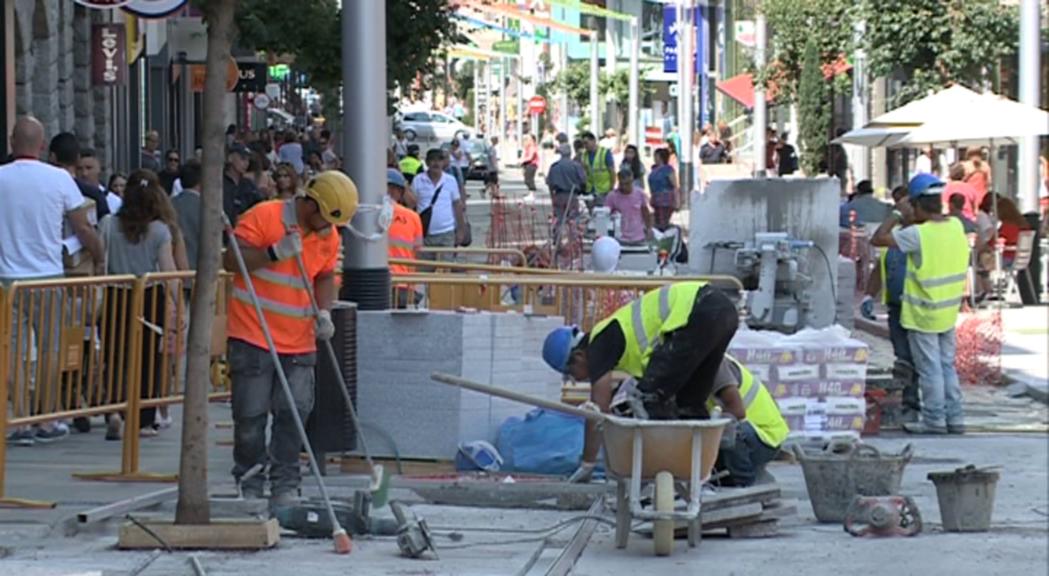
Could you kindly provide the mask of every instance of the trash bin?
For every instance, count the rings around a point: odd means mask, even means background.
[[[318,342],[317,363],[315,371],[315,391],[314,408],[307,422],[307,434],[323,472],[326,453],[342,453],[354,450],[357,444],[356,433],[342,394],[338,389],[339,383],[334,370],[340,370],[348,388],[349,394],[356,408],[356,393],[358,380],[357,351],[357,307],[354,303],[339,301],[332,307],[332,319],[335,326],[335,333],[331,341],[340,364],[333,367],[323,342]]]

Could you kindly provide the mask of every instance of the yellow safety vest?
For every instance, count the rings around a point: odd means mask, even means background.
[[[968,242],[961,222],[953,217],[940,222],[928,222],[918,225],[921,248],[921,268],[915,267],[912,255],[908,257],[901,313],[901,325],[906,329],[926,333],[942,333],[954,328],[964,292],[969,256]]]
[[[790,432],[788,426],[781,413],[775,400],[761,381],[736,359],[726,354],[725,357],[737,366],[741,375],[739,390],[744,405],[746,418],[753,426],[761,441],[771,448],[778,448],[785,440]],[[716,400],[712,397],[707,403],[708,409],[713,410]]]
[[[401,172],[406,175],[412,176],[417,175],[421,170],[424,164],[418,159],[411,156],[407,156],[401,160],[400,159],[399,165]]]
[[[614,320],[618,321],[624,335],[625,349],[615,368],[636,378],[643,376],[653,349],[661,339],[662,335],[682,327],[686,324],[691,313],[698,292],[705,282],[681,282],[666,285],[657,290],[648,292],[595,325],[590,335],[591,341]]]
[[[612,174],[605,161],[609,152],[602,147],[598,147],[592,159],[587,160],[589,154],[584,152],[584,166],[587,178],[588,192],[591,187],[597,195],[604,196],[610,192],[612,188]]]

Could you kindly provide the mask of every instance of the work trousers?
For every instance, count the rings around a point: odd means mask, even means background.
[[[535,163],[528,164],[524,164],[523,169],[524,181],[527,189],[531,192],[535,192],[537,188],[536,189],[535,177],[539,166]]]
[[[948,332],[938,333],[909,332],[909,339],[921,388],[922,402],[922,420],[927,426],[942,427],[946,424],[952,426],[963,426],[962,394],[955,366],[956,347],[955,331],[952,327]]]
[[[230,339],[228,349],[232,387],[232,408],[234,423],[234,466],[231,474],[238,480],[256,464],[267,466],[272,495],[276,496],[297,491],[301,482],[299,458],[302,442],[269,351],[237,339]],[[285,372],[299,416],[305,423],[313,409],[316,354],[280,354],[281,366]],[[243,482],[242,487],[246,497],[262,497],[266,474],[262,472]],[[271,413],[273,418],[268,447],[266,439],[267,420]]]
[[[778,448],[769,447],[761,440],[752,424],[747,420],[735,426],[735,444],[730,448],[721,447],[715,466],[715,469],[728,471],[729,475],[718,482],[722,486],[744,487],[753,485],[758,476],[768,463],[774,459],[779,452]]]
[[[738,312],[729,298],[712,286],[704,286],[699,291],[687,322],[683,327],[663,335],[662,340],[654,348],[639,387],[640,391],[655,395],[663,402],[675,406],[681,417],[696,418],[709,418],[706,403],[726,350],[738,327]],[[666,419],[667,415],[661,417],[653,415],[654,419]]]
[[[905,409],[920,413],[921,409],[921,402],[919,394],[919,385],[917,372],[914,368],[914,360],[908,335],[909,331],[900,324],[902,305],[889,303],[888,307],[888,323],[890,338],[896,362],[902,365],[900,371],[906,381],[903,391],[902,403]]]

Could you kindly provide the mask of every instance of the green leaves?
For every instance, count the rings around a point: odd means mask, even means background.
[[[771,81],[777,85],[779,98],[791,102],[796,101],[804,54],[810,40],[815,42],[819,63],[829,64],[837,60],[840,55],[851,53],[855,12],[854,2],[847,0],[764,0],[761,7],[765,14],[771,40],[767,67],[757,75],[759,79],[767,84]]]
[[[821,67],[820,54],[816,39],[812,35],[806,43],[801,68],[801,74],[798,85],[798,94],[799,134],[801,146],[801,164],[806,174],[813,175],[818,173],[820,161],[826,158],[831,115],[828,87]]]

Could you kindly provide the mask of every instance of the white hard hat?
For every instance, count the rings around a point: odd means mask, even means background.
[[[592,265],[595,271],[601,273],[610,273],[614,271],[618,264],[622,247],[616,239],[609,236],[603,236],[594,241],[591,252],[592,258]]]

